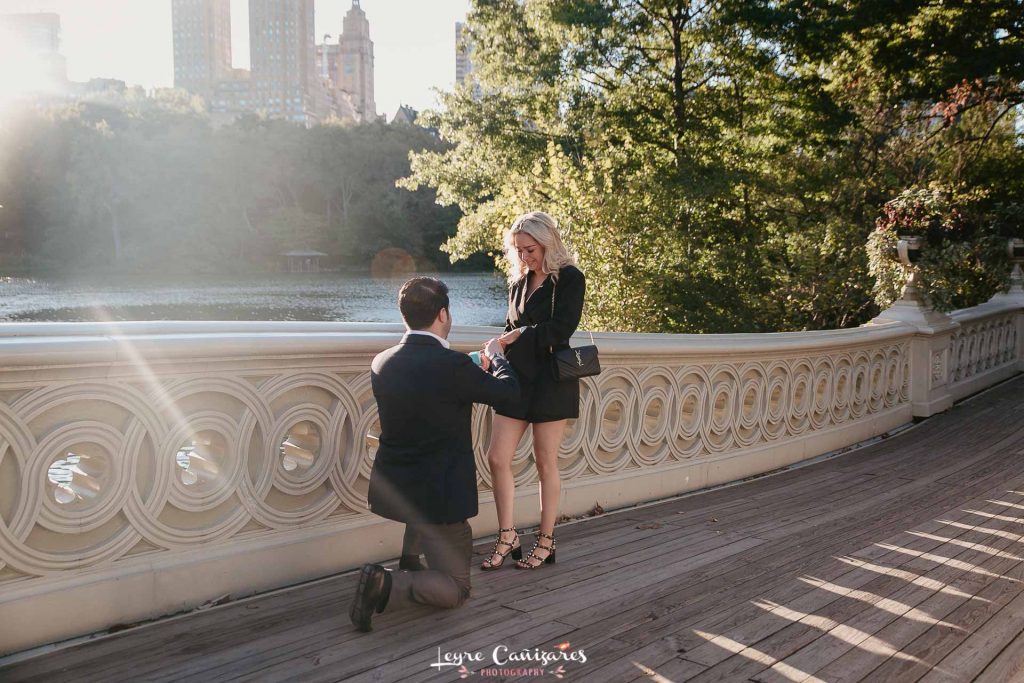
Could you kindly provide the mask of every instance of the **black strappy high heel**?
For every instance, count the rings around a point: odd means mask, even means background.
[[[556,543],[553,536],[538,531],[537,536],[537,540],[526,558],[518,561],[515,566],[518,569],[527,569],[532,570],[537,569],[547,564],[555,564],[555,549]],[[541,558],[535,553],[537,549],[546,550],[548,551],[547,557]],[[550,541],[550,545],[542,545],[540,539],[546,539]],[[540,560],[536,565],[530,561],[534,559]]]
[[[481,567],[481,571],[491,571],[496,570],[502,567],[506,558],[511,554],[514,560],[519,561],[522,557],[522,551],[519,543],[518,530],[514,527],[509,528],[500,528],[497,539],[492,549],[491,555],[482,562]],[[515,532],[515,536],[511,542],[502,540],[501,533],[510,532]],[[498,545],[508,546],[508,550],[504,552],[499,552]],[[492,559],[494,555],[498,555],[502,559],[496,563],[492,563]]]

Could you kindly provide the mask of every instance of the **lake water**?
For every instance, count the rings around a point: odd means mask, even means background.
[[[18,279],[0,279],[0,321],[201,320],[282,320],[372,322],[402,322],[397,307],[397,291],[404,280],[376,279],[366,275],[324,273],[300,275],[277,274],[241,277],[204,277],[186,276],[173,280],[112,279],[66,282]],[[503,276],[493,273],[451,273],[440,276],[449,286],[454,323],[458,325],[504,325],[506,292]]]

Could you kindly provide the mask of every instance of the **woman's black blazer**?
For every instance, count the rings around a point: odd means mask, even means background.
[[[510,287],[508,309],[505,330],[509,331],[521,327],[525,327],[520,338],[508,348],[507,353],[510,362],[523,379],[535,379],[540,372],[551,373],[552,349],[557,350],[569,348],[569,341],[580,323],[584,304],[586,284],[584,274],[576,266],[568,265],[560,269],[556,284],[553,276],[549,274],[543,284],[526,300],[526,294],[528,277],[524,275]]]

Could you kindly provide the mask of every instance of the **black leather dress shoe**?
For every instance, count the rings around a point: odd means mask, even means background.
[[[421,563],[419,555],[412,555],[402,554],[397,569],[408,571],[421,571],[427,568]]]
[[[367,564],[361,570],[357,587],[350,610],[350,619],[357,629],[364,632],[372,630],[371,620],[374,612],[382,612],[387,604],[391,587],[391,578],[386,569],[379,565]]]

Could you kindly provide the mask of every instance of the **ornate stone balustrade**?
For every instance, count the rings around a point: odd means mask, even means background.
[[[951,392],[956,399],[963,398],[1016,373],[1022,357],[1020,350],[1020,315],[1018,311],[1003,305],[987,304],[952,313],[950,317],[960,325],[950,336],[948,379]],[[941,365],[936,371],[942,372]]]
[[[367,371],[372,355],[396,341],[402,330],[392,325],[313,323],[128,323],[115,327],[99,324],[21,324],[0,326],[0,621],[20,627],[0,629],[1,653],[188,608],[229,594],[235,597],[332,573],[398,553],[401,528],[365,512],[365,495],[378,427]],[[598,503],[607,509],[660,498],[777,469],[883,433],[908,422],[914,416],[918,327],[904,322],[887,322],[852,330],[754,335],[597,335],[605,372],[584,382],[580,419],[572,424],[562,448],[563,513],[579,515]],[[961,396],[1022,369],[1021,307],[1003,305],[958,312],[943,340],[942,381]],[[474,421],[482,510],[473,527],[481,536],[496,528],[484,451],[489,431],[489,411],[478,407]],[[515,460],[521,526],[537,521],[536,489],[528,442],[522,443]],[[452,336],[456,348],[469,351],[495,332],[486,328],[459,328]]]

